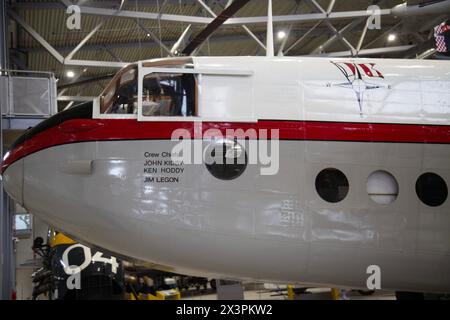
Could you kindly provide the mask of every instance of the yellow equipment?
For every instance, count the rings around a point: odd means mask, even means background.
[[[158,291],[156,292],[156,296],[151,294],[144,294],[140,293],[138,294],[138,298],[137,300],[179,300],[181,299],[181,295],[179,291],[175,289],[169,289],[171,290]],[[133,293],[127,293],[125,297],[128,300],[136,300],[136,298]]]
[[[72,239],[60,232],[53,232],[53,233],[50,239],[49,244],[52,248],[58,245],[69,244],[75,244],[76,242]]]

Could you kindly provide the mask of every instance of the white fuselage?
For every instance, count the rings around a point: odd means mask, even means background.
[[[450,199],[437,206],[427,206],[417,197],[416,184],[419,175],[430,172],[439,175],[448,185],[450,181],[450,64],[445,62],[378,60],[353,60],[306,58],[194,58],[194,70],[198,69],[198,113],[195,119],[185,118],[163,123],[158,119],[137,120],[100,116],[91,129],[79,133],[62,128],[64,123],[30,139],[30,145],[44,144],[9,164],[4,173],[5,187],[9,193],[29,210],[70,235],[113,252],[168,267],[171,271],[220,278],[247,279],[276,282],[364,288],[368,277],[367,268],[373,265],[381,267],[381,289],[430,292],[450,292]],[[167,155],[177,143],[157,128],[192,128],[203,120],[208,128],[280,129],[278,173],[271,175],[261,175],[262,164],[248,164],[240,176],[232,180],[222,180],[213,176],[203,164],[185,164],[174,166]],[[348,193],[343,200],[332,204],[321,198],[316,189],[316,180],[319,173],[328,167],[340,170],[348,180]],[[371,200],[367,190],[368,176],[379,170],[392,174],[399,185],[395,200],[389,204],[379,204]],[[251,70],[251,75],[212,75],[200,73],[200,70]],[[204,138],[202,145],[206,148],[212,141]],[[46,144],[45,139],[56,140]]]

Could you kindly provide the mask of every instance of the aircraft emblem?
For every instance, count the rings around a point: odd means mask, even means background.
[[[357,100],[359,105],[360,115],[364,114],[363,113],[364,96],[367,91],[382,88],[390,89],[390,85],[386,85],[381,83],[375,83],[373,79],[380,79],[384,80],[384,76],[380,71],[376,69],[374,63],[362,63],[340,62],[335,62],[331,61],[342,73],[347,80],[347,82],[332,84],[330,83],[326,85],[329,87],[336,86],[351,89],[355,92]]]

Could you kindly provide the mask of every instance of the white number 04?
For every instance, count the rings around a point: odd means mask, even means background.
[[[110,259],[103,257],[103,253],[99,251],[96,252],[93,257],[90,248],[80,244],[74,244],[65,250],[62,257],[62,261],[64,266],[64,270],[66,274],[71,275],[79,273],[87,267],[88,267],[91,262],[102,262],[106,264],[111,264],[111,270],[113,273],[117,273],[118,264],[116,258],[112,256]],[[69,265],[69,261],[68,256],[71,251],[76,248],[80,248],[83,249],[84,256],[84,260],[82,264],[78,266],[73,265]]]

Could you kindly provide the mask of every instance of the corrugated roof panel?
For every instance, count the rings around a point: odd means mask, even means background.
[[[137,25],[138,21],[170,48],[179,37],[188,24],[182,23],[143,19],[141,20],[125,18],[81,15],[81,30],[69,30],[66,25],[67,14],[60,0],[18,0],[13,5],[23,19],[64,56],[74,49],[100,21],[106,21],[102,27],[73,58],[82,60],[117,61],[116,57],[125,62],[168,56],[165,51]],[[68,70],[72,70],[78,75],[89,77],[115,72],[118,68],[88,67],[83,73],[84,67],[61,65],[36,41],[19,27],[18,38],[19,49],[27,53],[28,69],[54,72],[62,81],[66,81],[65,74]],[[200,55],[261,55],[265,54],[254,40],[239,26],[225,26],[219,29],[210,37],[210,41],[203,46]],[[123,10],[150,12],[161,12],[166,14],[211,17],[195,0],[139,0],[127,0]],[[329,28],[323,23],[289,54],[297,55],[309,53],[333,35]],[[318,9],[301,0],[298,10],[296,0],[278,0],[273,2],[274,15],[287,15],[295,13],[317,13]],[[312,27],[317,21],[277,24],[274,31],[287,30],[292,24],[292,31],[288,41],[287,48]],[[267,12],[266,0],[253,0],[237,13],[236,17],[253,16],[265,16]],[[334,11],[365,10],[373,0],[356,0],[354,1],[336,1]],[[399,21],[394,17],[382,17],[382,31],[374,30],[367,33],[365,44],[369,43]],[[117,9],[120,1],[104,0],[89,0],[86,5]],[[343,35],[355,46],[362,31],[362,23],[353,30]],[[247,26],[265,43],[266,29],[265,23]],[[82,87],[82,95],[97,95],[102,87],[95,84]],[[336,29],[340,29],[351,21],[351,19],[339,19],[330,21]],[[204,0],[218,14],[223,10],[218,1]],[[336,52],[347,49],[339,40],[327,49]],[[385,0],[382,8],[389,8],[402,2],[402,0]],[[193,36],[203,29],[205,25],[193,25]],[[316,0],[324,8],[328,8],[329,0]],[[80,93],[80,88],[74,88],[67,91],[74,95]],[[276,50],[280,43],[276,38]]]

